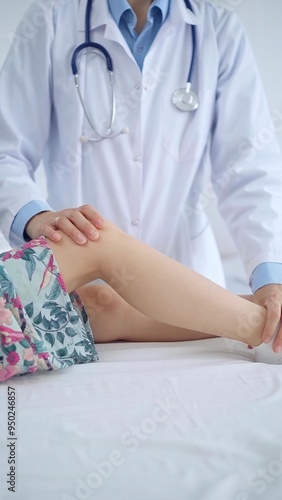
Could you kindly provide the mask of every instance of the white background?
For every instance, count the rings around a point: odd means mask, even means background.
[[[271,112],[275,109],[282,113],[282,61],[281,57],[282,41],[282,0],[213,0],[218,4],[234,10],[238,13],[247,31],[254,51],[265,88]],[[0,22],[0,67],[2,64],[8,51],[13,32],[28,6],[33,2],[29,0],[0,0],[1,11]],[[216,211],[216,207],[213,207],[212,216],[212,222],[215,229],[221,252],[224,257],[227,275],[236,274],[238,278],[238,284],[232,287],[235,292],[243,292],[245,279],[243,270],[241,265],[235,257],[236,252],[230,237]],[[44,187],[44,179],[42,171],[39,170],[38,181]],[[277,136],[282,150],[282,132]]]

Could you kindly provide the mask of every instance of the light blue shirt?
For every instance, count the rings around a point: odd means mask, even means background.
[[[156,36],[161,26],[168,15],[170,0],[155,0],[151,5],[148,11],[147,21],[140,34],[137,34],[135,30],[137,19],[136,15],[130,6],[127,0],[121,0],[117,2],[116,0],[108,0],[109,9],[114,19],[125,39],[139,67],[142,70],[144,59]]]
[[[149,9],[146,23],[140,34],[136,34],[135,27],[137,19],[127,0],[108,0],[109,9],[114,19],[125,39],[140,69],[142,70],[144,60],[161,26],[167,17],[169,10],[170,0],[154,0]],[[250,281],[250,285],[254,294],[260,288],[269,284],[282,284],[282,264],[270,262],[261,264],[256,268],[252,274]],[[12,225],[12,231],[21,238],[23,237],[24,229],[27,223],[32,217],[40,212],[52,209],[49,205],[40,201],[33,201],[24,206],[16,216]]]

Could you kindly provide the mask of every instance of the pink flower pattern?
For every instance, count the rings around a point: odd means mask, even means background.
[[[23,359],[29,361],[33,361],[34,357],[34,352],[32,348],[31,347],[29,348],[25,348],[23,352]]]
[[[9,309],[5,308],[6,302],[6,300],[1,297],[0,300],[0,322],[1,326],[4,322],[6,325],[10,325],[12,321],[12,315]]]
[[[62,290],[66,292],[66,286],[64,281],[60,273],[58,273],[57,278],[57,280]]]
[[[2,254],[0,260],[0,382],[4,382],[17,375],[31,374],[43,369],[44,363],[47,371],[64,368],[76,363],[94,361],[98,359],[92,334],[85,310],[78,294],[74,292],[69,295],[66,291],[66,285],[60,273],[52,253],[44,236]],[[15,290],[14,283],[19,293]],[[25,296],[24,300],[21,295]]]
[[[19,309],[19,310],[23,308],[22,304],[18,296],[14,298],[11,298],[11,303],[12,301],[13,306],[15,309]]]
[[[26,243],[22,245],[21,249],[25,250],[29,248],[34,248],[40,246],[40,247],[49,248],[46,240],[43,236],[36,239]]]
[[[44,353],[38,353],[37,357],[40,359],[47,360],[49,359],[50,355],[50,353],[46,352],[42,352]]]
[[[11,365],[15,365],[19,362],[20,358],[18,354],[16,353],[18,352],[13,351],[11,352],[7,355],[7,362]]]
[[[1,258],[2,262],[4,262],[9,259],[11,258],[11,252],[9,251],[10,252],[6,252]]]
[[[24,254],[24,250],[17,250],[12,256],[12,258],[18,260],[16,259],[20,259],[22,258]]]
[[[18,369],[15,365],[8,365],[0,369],[0,382],[2,382],[6,381],[15,375],[18,374],[19,370]]]
[[[37,365],[33,365],[33,366],[28,367],[28,373],[33,373],[37,372],[38,368]]]

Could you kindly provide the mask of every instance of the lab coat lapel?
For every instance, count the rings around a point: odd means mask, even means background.
[[[107,0],[94,0],[92,8],[91,18],[90,22],[90,26],[91,32],[99,28],[104,28],[104,32],[103,35],[105,39],[113,41],[121,45],[131,59],[135,60],[122,34],[111,15],[108,8],[108,4]],[[79,13],[79,31],[85,33],[85,16],[87,4],[87,0],[80,0]]]
[[[171,0],[169,16],[168,19],[174,24],[185,21],[188,24],[196,25],[199,24],[199,8],[197,4],[191,1],[192,10],[188,9],[185,4],[185,0]]]
[[[147,62],[150,55],[154,50],[158,50],[158,46],[164,39],[177,33],[179,24],[184,22],[188,25],[196,25],[200,24],[200,16],[198,7],[191,2],[191,4],[193,11],[187,8],[185,4],[184,0],[171,0],[170,9],[168,17],[165,23],[161,27],[150,49],[149,53],[147,57]],[[144,61],[144,68],[146,64]]]
[[[90,24],[90,29],[93,30],[100,27],[105,26],[109,23],[114,22],[113,18],[109,13],[107,0],[96,0],[92,2],[92,6]],[[79,31],[85,32],[85,17],[87,5],[87,0],[80,0],[79,13]]]

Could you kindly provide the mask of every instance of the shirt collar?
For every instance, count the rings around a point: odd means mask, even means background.
[[[121,17],[128,10],[132,10],[127,0],[108,0],[109,9],[117,25],[119,25]],[[152,11],[155,7],[159,8],[162,14],[162,23],[166,18],[168,13],[170,2],[172,0],[154,0],[151,5],[149,10],[148,17],[150,17]]]
[[[93,5],[91,19],[91,30],[101,26],[111,25],[112,29],[117,26],[116,15],[118,20],[125,10],[122,6],[126,5],[126,9],[131,9],[127,1],[128,0],[108,0],[107,2],[104,0],[95,0]],[[184,22],[195,25],[200,24],[200,4],[192,0],[193,4],[193,10],[186,8],[184,0],[155,0],[161,10],[164,20],[169,10],[169,17],[172,23]],[[79,32],[85,32],[85,16],[87,0],[80,0],[79,11]],[[161,8],[159,4],[167,5],[167,11]],[[109,8],[113,14],[109,17]],[[150,8],[157,4],[153,3]],[[120,14],[116,12],[120,10]]]

